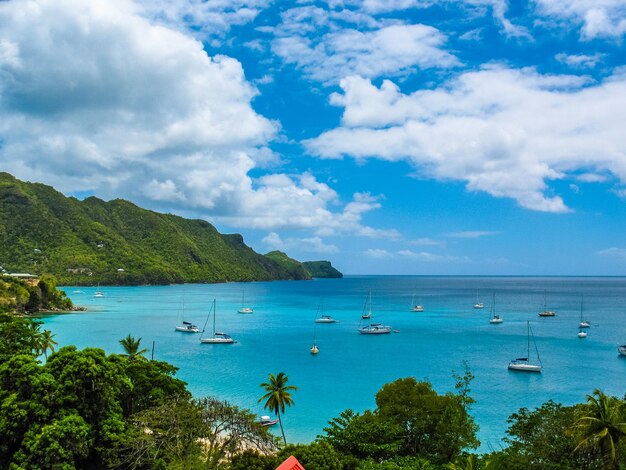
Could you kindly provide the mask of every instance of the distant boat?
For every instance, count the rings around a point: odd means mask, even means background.
[[[590,322],[586,320],[584,320],[583,313],[583,301],[584,297],[581,294],[581,298],[580,317],[579,328],[581,329],[586,328],[590,328]],[[580,333],[579,336],[580,338]]]
[[[71,292],[74,294],[81,294],[84,292],[80,290],[75,290]]]
[[[216,332],[215,326],[216,324],[216,301],[214,298],[213,304],[206,319],[204,327],[202,331],[203,335],[206,329],[206,325],[211,314],[213,311],[213,322],[212,337],[203,338],[201,335],[200,341],[201,343],[218,344],[232,344],[237,342],[233,338],[226,334],[221,332]]]
[[[105,296],[104,292],[100,290],[99,282],[97,288],[97,289],[94,294],[94,297],[97,298],[101,298]]]
[[[527,356],[522,358],[518,358],[513,360],[509,363],[508,368],[510,370],[526,372],[541,372],[542,366],[537,347],[530,325],[530,321],[527,321]],[[530,363],[530,343],[531,335],[534,343],[537,359],[537,364]]]
[[[316,323],[337,323],[337,320],[328,315],[322,315],[321,317],[316,319],[315,322]]]
[[[191,322],[185,321],[185,305],[184,296],[183,294],[182,311],[182,325],[175,326],[175,331],[183,332],[188,333],[198,333],[201,331],[198,326],[194,325]]]
[[[391,326],[383,325],[379,323],[372,324],[362,327],[358,328],[359,333],[364,334],[390,334],[392,329]]]
[[[476,293],[476,302],[473,306],[474,309],[482,309],[484,308],[484,304],[483,303],[479,301],[479,291],[477,288]]]
[[[424,309],[423,305],[419,304],[416,304],[414,300],[415,300],[415,296],[413,293],[412,297],[410,309],[410,311],[415,312],[422,312],[425,310]]]
[[[240,314],[251,314],[253,313],[253,309],[245,306],[245,291],[246,290],[242,291],[242,307],[236,311]]]
[[[320,299],[320,303],[316,312],[316,316],[314,322],[315,323],[313,330],[313,343],[310,349],[310,354],[315,355],[319,353],[319,349],[317,345],[316,344],[316,329],[317,325],[316,324],[319,323],[317,318],[321,311],[322,313],[323,311],[323,299]]]
[[[618,353],[623,356],[626,356],[626,344],[621,344],[623,345],[618,345]]]
[[[262,426],[271,426],[277,424],[279,420],[277,419],[272,419],[268,416],[261,416],[259,422]]]
[[[556,312],[547,308],[547,293],[545,289],[544,290],[544,302],[543,311],[539,312],[538,316],[543,317],[552,317],[556,316]]]
[[[371,309],[371,290],[370,288],[368,296],[365,301],[362,314],[361,317],[363,319],[371,319],[373,316]],[[369,298],[369,303],[368,301]]]
[[[490,311],[490,318],[489,323],[492,324],[500,324],[504,321],[503,320],[500,316],[496,314],[495,293],[493,293],[492,303]]]

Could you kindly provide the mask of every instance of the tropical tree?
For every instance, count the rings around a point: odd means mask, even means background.
[[[575,421],[572,427],[572,432],[578,439],[576,450],[588,448],[597,448],[601,453],[607,470],[619,470],[619,460],[618,449],[620,438],[626,435],[626,403],[613,396],[608,396],[596,388],[592,395],[587,395],[587,403],[581,406],[577,412]]]
[[[43,353],[47,360],[47,350],[54,352],[54,347],[59,344],[53,339],[54,335],[50,330],[45,330],[39,335],[38,340],[38,346],[39,350]]]
[[[140,349],[141,338],[136,339],[129,334],[128,336],[119,341],[125,351],[126,355],[129,359],[133,360],[138,359],[144,357],[142,355],[148,351],[147,349]]]
[[[281,431],[285,445],[287,444],[285,435],[282,423],[281,414],[285,412],[285,407],[295,404],[289,392],[297,390],[297,386],[287,385],[288,377],[283,371],[276,375],[270,373],[268,377],[268,382],[259,384],[266,392],[258,401],[259,403],[265,400],[264,408],[269,410],[276,414],[279,420]]]

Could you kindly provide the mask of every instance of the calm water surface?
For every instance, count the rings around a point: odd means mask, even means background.
[[[259,385],[269,373],[286,372],[298,390],[293,396],[297,405],[287,411],[284,420],[288,441],[308,442],[321,432],[327,421],[347,408],[361,410],[374,407],[374,394],[385,382],[408,376],[431,381],[440,393],[454,390],[453,371],[462,372],[466,360],[476,377],[471,387],[476,402],[472,409],[480,428],[481,451],[499,448],[507,427],[506,418],[520,407],[535,407],[550,399],[566,404],[581,402],[595,387],[622,397],[626,391],[626,358],[618,357],[615,345],[626,340],[626,278],[440,277],[392,277],[354,276],[336,280],[327,280],[138,287],[106,287],[104,298],[93,298],[94,288],[65,288],[75,304],[86,306],[90,311],[44,318],[47,327],[53,330],[60,345],[98,346],[110,353],[122,352],[118,340],[129,334],[142,338],[145,348],[156,342],[155,358],[179,366],[178,377],[187,382],[194,396],[214,395],[265,415],[257,400],[262,393]],[[239,340],[235,345],[199,344],[199,335],[174,332],[174,326],[182,320],[183,302],[185,319],[203,326],[213,299],[217,299],[217,328]],[[509,359],[526,355],[526,320],[530,320],[544,367],[542,374],[513,373],[506,369]],[[357,333],[363,301],[371,288],[375,320],[392,326],[399,333],[369,337]],[[581,297],[584,293],[585,315],[592,323],[587,339],[577,339]],[[340,323],[313,325],[320,298],[324,298],[325,312],[336,318]],[[496,295],[497,312],[505,319],[503,325],[488,324],[492,294]],[[545,288],[548,307],[559,312],[555,318],[538,318],[537,313],[543,309]],[[237,314],[244,288],[247,304],[255,309],[252,315]],[[409,312],[412,293],[425,308],[423,313]],[[315,331],[320,353],[315,357],[309,353]],[[478,288],[484,310],[472,309]]]

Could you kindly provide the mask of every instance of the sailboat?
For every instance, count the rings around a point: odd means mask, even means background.
[[[544,306],[543,311],[539,312],[538,316],[543,317],[552,317],[556,316],[556,312],[551,310],[547,310],[547,303],[546,298],[547,300],[547,294],[545,288],[544,290]]]
[[[626,356],[626,344],[620,344],[622,345],[618,345],[618,353],[622,356]]]
[[[371,288],[369,291],[368,298],[367,296],[363,307],[363,311],[361,315],[361,319],[370,319],[373,317],[371,309]],[[368,304],[368,300],[369,298],[369,302]],[[369,309],[368,307],[369,304]]]
[[[183,332],[188,333],[199,333],[200,331],[199,327],[191,323],[192,322],[185,321],[185,304],[184,299],[183,297],[182,312],[182,325],[179,325],[175,327],[175,331]]]
[[[589,321],[585,320],[584,321],[583,312],[583,296],[581,296],[580,318],[579,327],[581,329],[585,328],[589,328],[591,326]]]
[[[532,330],[530,326],[530,322],[527,320],[527,356],[522,358],[517,358],[511,361],[508,366],[508,369],[511,370],[527,372],[541,372],[542,366],[537,347]],[[531,336],[532,336],[535,349],[537,357],[537,364],[530,363],[530,340]]]
[[[315,355],[319,353],[319,349],[317,345],[316,344],[316,326],[314,326],[314,332],[313,343],[310,349],[310,353],[313,355]]]
[[[495,293],[493,293],[492,306],[491,304],[490,314],[490,318],[489,323],[492,324],[500,324],[504,321],[503,320],[500,316],[496,314],[495,297]]]
[[[242,307],[236,311],[240,314],[251,314],[253,313],[253,309],[249,307],[245,307],[245,291],[246,290],[242,291]]]
[[[203,335],[206,329],[206,325],[212,312],[213,312],[213,328],[211,337],[203,338],[201,335],[200,341],[201,343],[218,344],[231,344],[236,342],[233,338],[226,334],[221,332],[216,332],[215,328],[216,320],[216,301],[214,298],[213,304],[210,310],[204,325],[202,332]]]
[[[392,328],[390,326],[379,323],[371,323],[368,325],[362,327],[360,323],[358,330],[360,334],[387,334],[391,333]],[[371,311],[371,289],[369,295],[369,309],[365,315],[366,308],[364,305],[364,313],[361,317],[363,321],[363,319],[371,319],[373,315]]]
[[[323,298],[320,302],[320,305],[316,314],[316,319],[313,321],[316,323],[325,323],[323,324],[337,323],[337,320],[333,318],[329,315],[325,315],[323,312]]]
[[[477,288],[476,293],[476,301],[474,305],[473,306],[474,309],[482,309],[484,308],[484,304],[483,303],[479,301],[479,291]]]
[[[105,296],[103,291],[100,290],[99,282],[96,290],[94,294],[94,297],[97,298],[102,298]]]
[[[424,309],[423,305],[415,303],[415,296],[413,293],[412,297],[410,311],[415,312],[422,312],[425,310]]]

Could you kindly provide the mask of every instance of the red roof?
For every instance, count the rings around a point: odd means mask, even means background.
[[[291,456],[287,459],[276,468],[276,470],[305,470],[305,469],[294,456]]]

